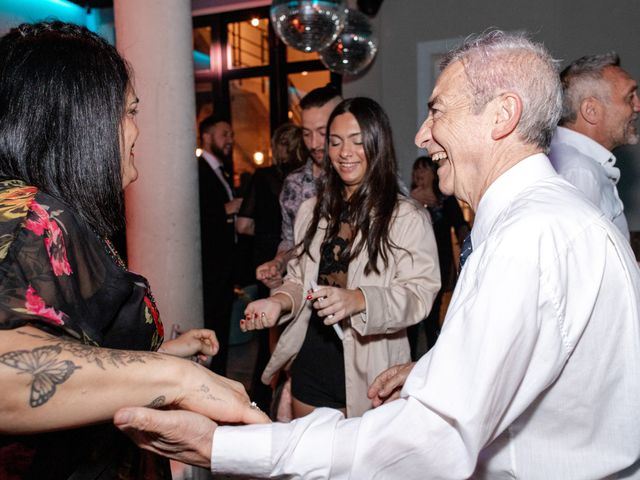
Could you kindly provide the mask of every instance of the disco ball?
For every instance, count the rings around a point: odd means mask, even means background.
[[[346,16],[346,9],[343,0],[274,0],[270,12],[273,27],[280,38],[288,45],[296,49],[306,52],[320,51],[330,45],[342,30]]]
[[[377,40],[374,36],[371,24],[368,18],[358,11],[349,9],[343,30],[331,45],[320,53],[322,63],[333,72],[343,74],[354,75],[360,72],[370,64],[374,58],[377,51]]]

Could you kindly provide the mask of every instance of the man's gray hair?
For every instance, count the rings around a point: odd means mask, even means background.
[[[607,67],[620,67],[620,59],[617,53],[611,52],[603,54],[583,56],[570,64],[560,73],[563,91],[563,106],[560,124],[563,125],[575,122],[582,101],[589,97],[594,97],[601,101],[606,102],[610,100],[610,89],[603,76],[603,70]]]
[[[463,44],[446,55],[441,64],[442,70],[452,63],[459,61],[463,64],[470,89],[468,93],[473,102],[475,113],[480,113],[488,102],[505,92],[513,92],[519,96],[523,105],[522,115],[516,130],[525,142],[533,144],[547,151],[556,126],[560,117],[562,102],[560,82],[558,72],[558,62],[554,60],[542,44],[535,43],[521,33],[508,33],[498,30],[493,30],[478,36],[468,38]]]

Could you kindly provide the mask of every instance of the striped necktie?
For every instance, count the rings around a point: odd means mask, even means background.
[[[462,269],[469,255],[472,253],[473,249],[471,239],[471,234],[468,234],[463,241],[460,254],[460,270]]]

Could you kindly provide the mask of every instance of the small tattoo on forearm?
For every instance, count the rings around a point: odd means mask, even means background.
[[[63,349],[58,345],[37,347],[30,351],[24,350],[17,350],[0,355],[0,362],[12,368],[19,370],[19,374],[26,373],[32,375],[33,379],[31,384],[30,397],[30,407],[37,407],[43,405],[55,394],[57,386],[65,382],[76,370],[82,368],[67,360],[59,360],[59,355]]]
[[[210,392],[210,388],[203,384],[200,388],[199,391],[203,392],[205,395],[205,399],[217,401],[221,401],[221,398],[215,396],[208,392]]]
[[[144,407],[149,408],[157,408],[165,406],[166,402],[166,397],[164,396],[159,396]]]

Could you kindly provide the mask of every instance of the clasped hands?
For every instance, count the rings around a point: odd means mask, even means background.
[[[128,435],[139,447],[183,462],[209,468],[213,434],[219,423],[239,424],[267,423],[271,420],[252,403],[241,383],[218,375],[196,363],[177,360],[167,365],[167,395],[158,398],[162,410],[158,410],[155,405],[122,408],[114,414],[114,424]],[[192,329],[175,339],[165,342],[159,352],[179,357],[189,357],[193,355],[214,355],[219,351],[219,345],[214,331],[206,329]],[[174,367],[179,369],[176,375]]]
[[[209,468],[211,464],[211,458],[213,434],[218,424],[203,415],[192,411],[176,410],[157,410],[142,408],[125,408],[118,411],[114,420],[117,427],[129,435],[136,444],[140,447],[182,462]],[[392,367],[378,375],[368,390],[368,395],[374,407],[392,401],[399,397],[401,389],[415,363],[407,363]],[[242,419],[248,423],[269,421],[256,417]],[[258,415],[258,411],[248,409],[248,412]]]

